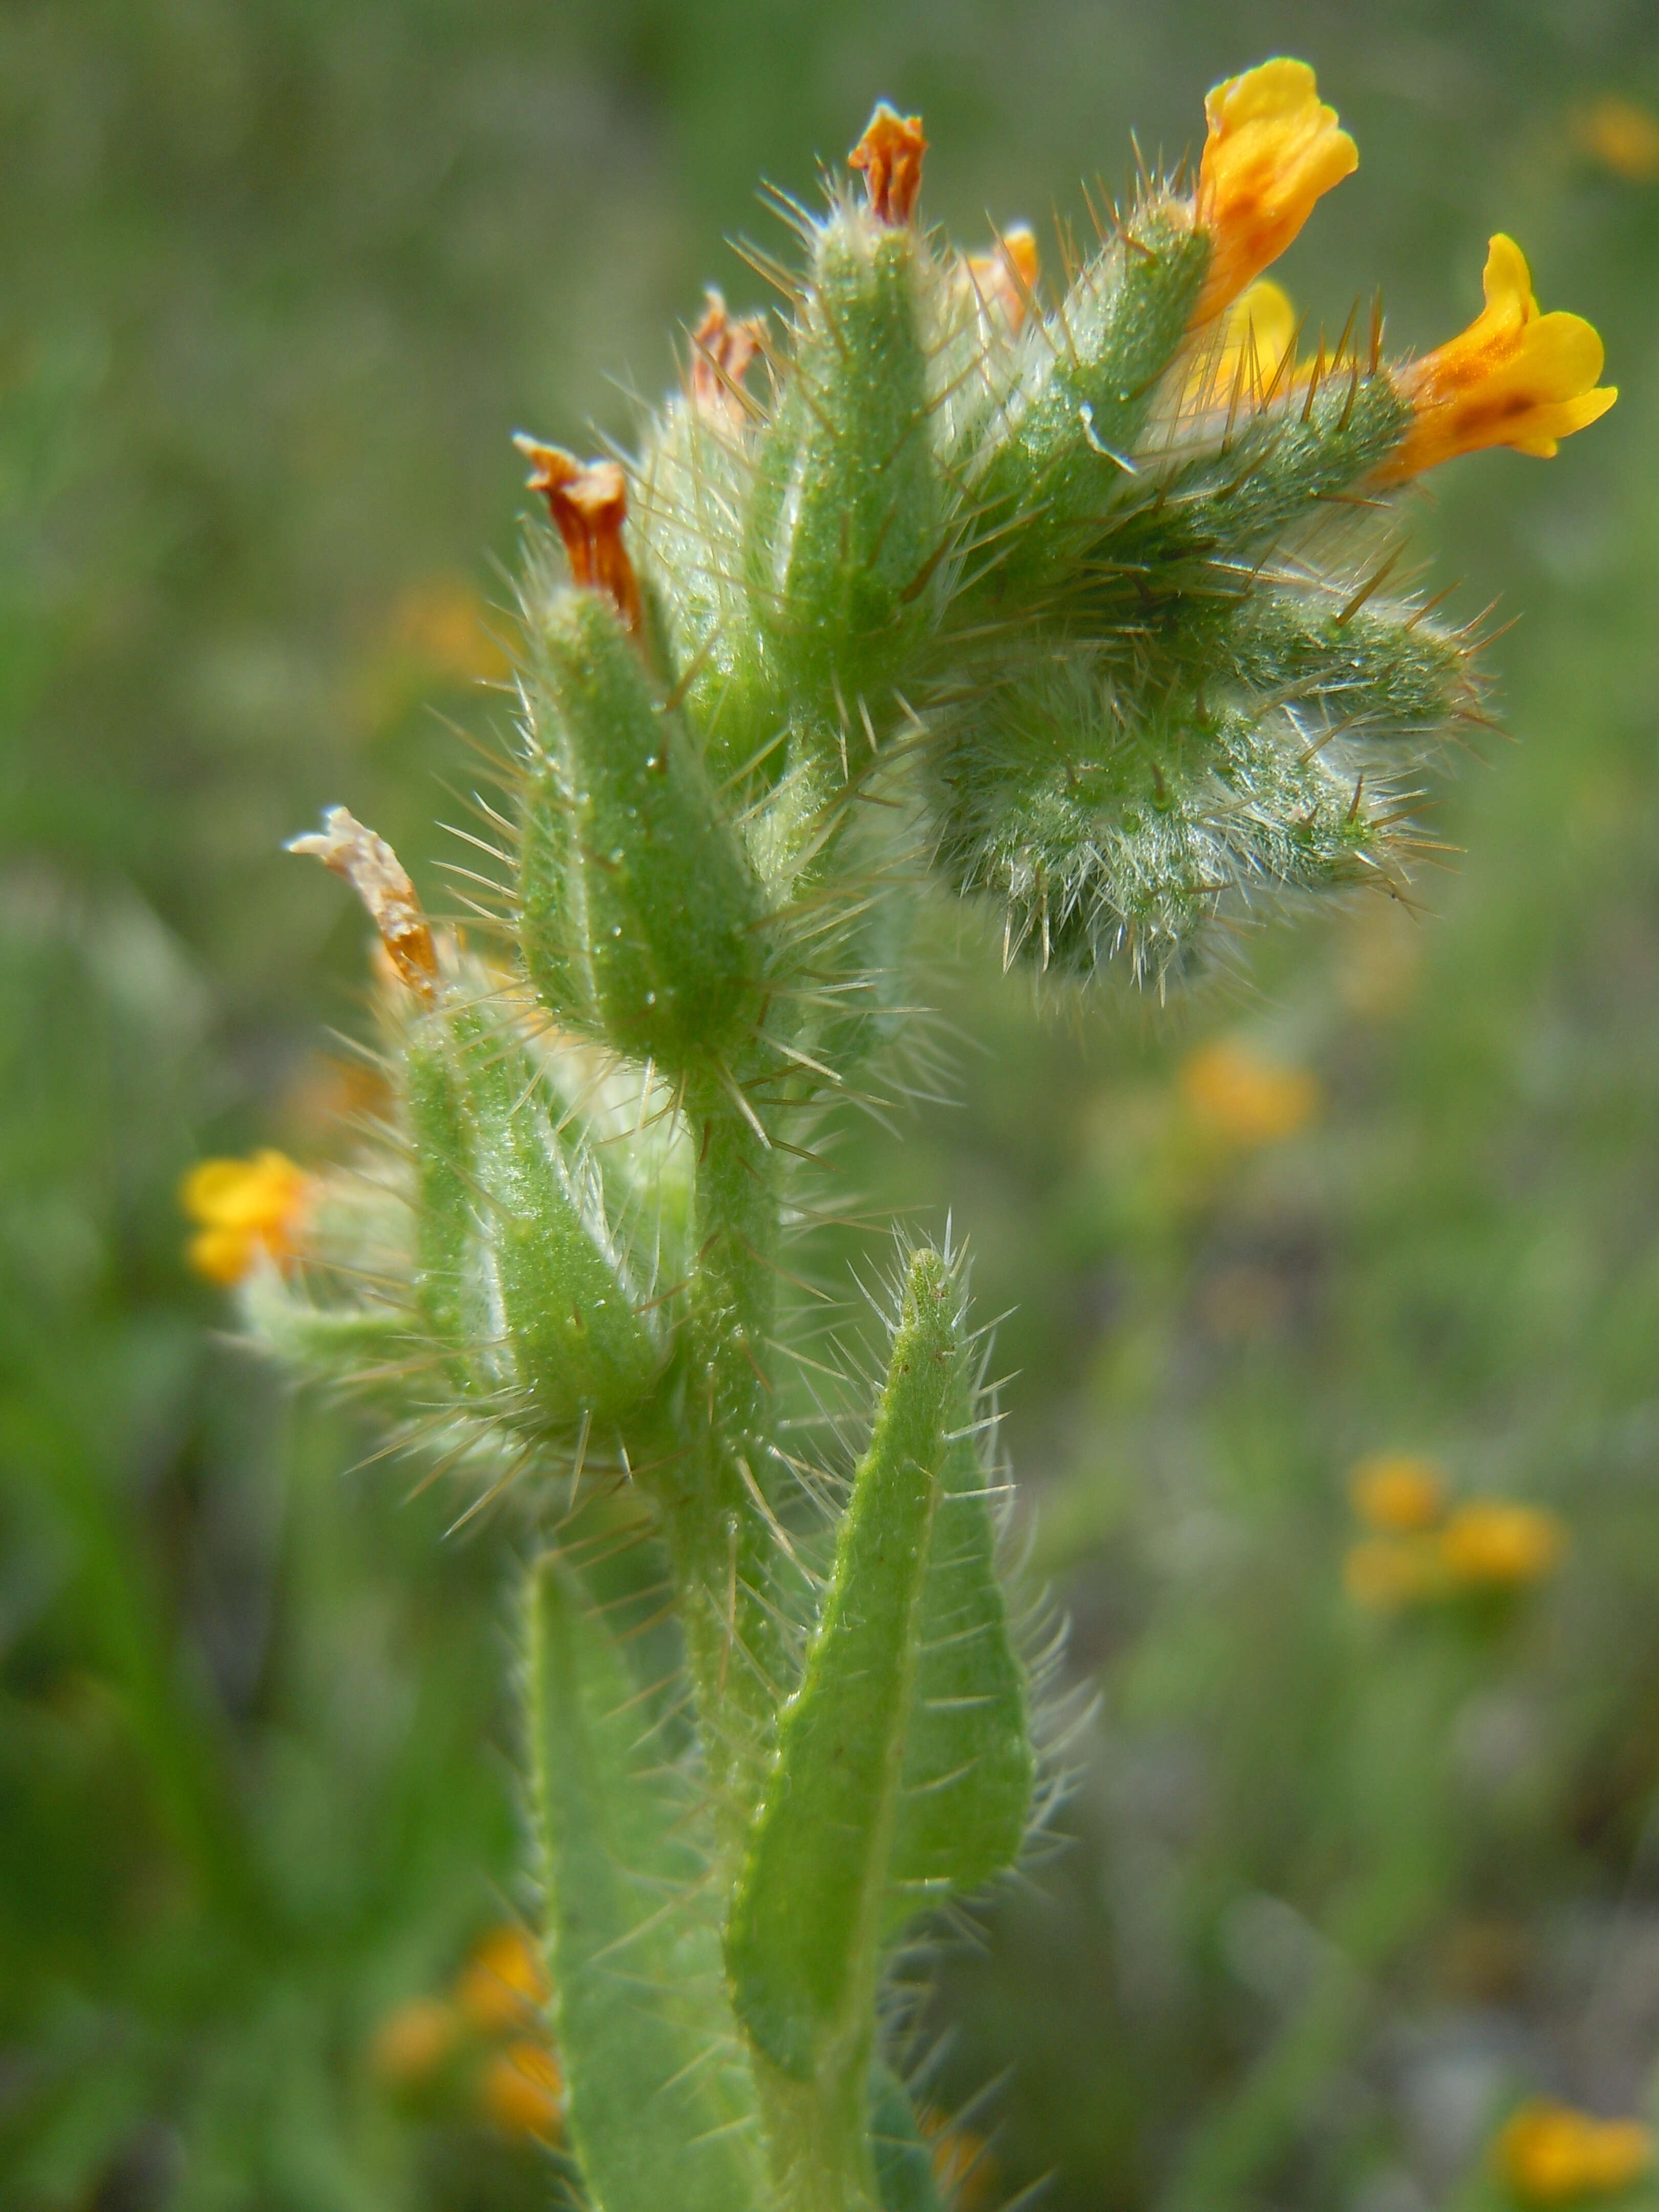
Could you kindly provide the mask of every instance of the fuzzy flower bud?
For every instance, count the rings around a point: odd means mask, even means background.
[[[1304,62],[1279,57],[1218,86],[1206,97],[1208,129],[1194,206],[1195,222],[1211,238],[1211,261],[1194,319],[1200,323],[1226,308],[1261,271],[1278,258],[1295,239],[1319,198],[1354,171],[1359,160],[1352,138],[1340,128],[1336,111],[1318,100],[1315,71]]]
[[[1540,313],[1524,255],[1512,240],[1501,233],[1492,237],[1483,278],[1486,305],[1476,320],[1458,337],[1396,373],[1395,382],[1412,404],[1413,420],[1402,445],[1380,472],[1380,482],[1401,482],[1444,460],[1496,445],[1538,457],[1553,457],[1560,440],[1600,418],[1617,399],[1617,387],[1597,387],[1605,356],[1601,337],[1585,319],[1565,312]]]

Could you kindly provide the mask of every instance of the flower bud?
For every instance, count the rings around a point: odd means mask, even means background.
[[[793,366],[776,415],[762,441],[746,538],[749,589],[785,680],[819,696],[872,693],[891,680],[906,650],[928,621],[927,588],[939,558],[944,522],[930,428],[927,344],[922,322],[921,248],[911,219],[924,145],[918,126],[879,108],[852,161],[866,173],[870,203],[865,210],[841,205],[812,234],[812,266],[797,327]]]

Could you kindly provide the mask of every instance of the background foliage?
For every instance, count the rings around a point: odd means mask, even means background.
[[[1659,754],[1655,753],[1659,152],[1659,30],[1637,2],[1257,5],[590,0],[13,0],[0,31],[0,2202],[21,2206],[499,2207],[548,2201],[549,2153],[490,2083],[488,2022],[411,2095],[385,2039],[411,2000],[444,1998],[478,1938],[515,1911],[514,1713],[502,1673],[507,1520],[441,1541],[458,1503],[361,1458],[362,1440],[211,1335],[220,1309],[182,1270],[173,1186],[192,1155],[266,1141],[322,1151],[348,1085],[318,1024],[356,1024],[360,922],[276,844],[337,798],[375,823],[434,890],[445,794],[495,714],[489,621],[522,502],[508,431],[626,433],[708,278],[759,304],[723,234],[768,235],[755,177],[807,192],[883,91],[927,114],[927,212],[963,235],[1063,206],[1127,141],[1176,153],[1198,138],[1206,86],[1275,49],[1307,54],[1363,152],[1282,272],[1332,329],[1380,277],[1395,340],[1428,345],[1468,319],[1488,230],[1522,239],[1543,298],[1596,321],[1625,398],[1605,427],[1547,467],[1496,454],[1448,471],[1419,532],[1472,616],[1494,591],[1525,618],[1493,650],[1508,723],[1436,809],[1437,831],[1468,856],[1424,878],[1419,917],[1378,907],[1249,948],[1252,981],[1158,1013],[1114,994],[1043,1015],[973,927],[931,918],[932,994],[962,1033],[951,1104],[849,1143],[850,1180],[969,1237],[981,1312],[1000,1313],[1010,1443],[1074,1631],[1073,1670],[1103,1692],[1062,1852],[945,1958],[931,2094],[947,2112],[1012,2069],[959,2135],[992,2137],[967,2187],[989,2204],[1056,2166],[1055,2207],[1415,2207],[1489,2201],[1483,2148],[1510,2100],[1542,2091],[1616,2114],[1645,2111],[1659,2030]],[[1343,1593],[1349,1466],[1378,1449],[1431,1453],[1456,1490],[1548,1504],[1571,1538],[1560,1571],[1510,1607],[1368,1614]],[[1217,1039],[1307,1078],[1268,1128],[1193,1057]]]

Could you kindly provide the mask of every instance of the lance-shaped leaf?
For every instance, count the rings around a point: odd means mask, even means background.
[[[1025,1675],[1011,1638],[1006,1603],[995,1565],[995,1535],[986,1474],[973,1425],[973,1394],[962,1376],[951,1409],[952,1433],[943,1462],[941,1489],[918,1620],[916,1665],[890,1867],[890,1917],[895,1923],[951,1892],[975,1889],[1018,1857],[1030,1806],[1035,1766]]]
[[[916,1659],[917,1628],[949,1423],[963,1362],[959,1284],[941,1255],[926,1249],[913,1255],[870,1445],[860,1466],[839,1539],[832,1578],[800,1689],[782,1722],[777,1765],[755,1829],[728,1926],[726,1954],[736,2005],[753,2039],[777,2067],[802,2081],[848,2075],[867,2061],[884,1898]]]
[[[610,1631],[556,1562],[543,1560],[532,1577],[528,1639],[533,1803],[545,1881],[548,1960],[570,2135],[595,2212],[748,2212],[763,2202],[758,2153],[752,2146],[749,2082],[721,1981],[718,1931],[699,1899],[707,1873],[689,1786],[665,1760],[652,1719]]]

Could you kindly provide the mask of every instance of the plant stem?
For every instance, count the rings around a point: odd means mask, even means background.
[[[699,1152],[690,1294],[690,1364],[683,1449],[661,1481],[671,1558],[695,1686],[705,1754],[718,1802],[722,1843],[735,1856],[761,1791],[787,1672],[777,1620],[766,1598],[776,1542],[761,1487],[769,1471],[775,1415],[771,1372],[779,1209],[777,1161],[758,1119],[750,1122],[723,1085],[711,1079],[688,1089],[686,1115]]]

